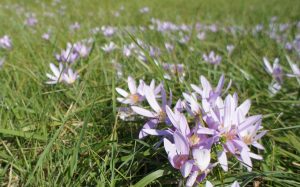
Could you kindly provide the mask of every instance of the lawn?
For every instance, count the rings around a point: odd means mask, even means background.
[[[300,187],[300,7],[300,1],[286,0],[245,1],[241,0],[143,0],[48,0],[43,1],[1,0],[0,6],[0,186],[188,186],[192,172],[185,179],[180,171],[186,160],[181,160],[179,168],[174,167],[172,157],[168,151],[174,144],[175,134],[179,132],[166,109],[157,117],[160,136],[151,135],[150,130],[143,139],[140,132],[148,118],[137,114],[138,106],[149,110],[156,107],[155,100],[164,100],[164,91],[169,99],[172,91],[172,100],[167,107],[183,116],[191,130],[207,127],[211,130],[209,119],[212,110],[221,112],[237,104],[235,92],[240,106],[244,101],[251,102],[251,108],[244,113],[242,109],[231,117],[231,129],[236,127],[245,120],[257,115],[257,133],[267,133],[256,141],[265,149],[256,149],[253,140],[248,146],[255,155],[261,155],[261,159],[246,160],[237,144],[233,154],[227,144],[230,138],[218,128],[206,134],[186,134],[189,145],[188,156],[194,163],[193,168],[202,168],[194,186],[209,186],[208,181],[215,186],[230,186],[236,180],[240,186],[293,186]],[[211,152],[209,166],[201,166],[204,157],[197,157],[194,150]],[[127,91],[133,79],[140,85],[138,94],[126,95],[120,89]],[[224,74],[224,88],[217,92],[209,89],[203,77],[215,88]],[[221,164],[218,154],[222,149],[228,157],[228,172]],[[193,116],[190,110],[193,102],[191,98],[196,100],[201,114]],[[207,98],[194,87],[201,85],[209,92]],[[183,111],[174,106],[180,98]],[[228,122],[218,119],[222,128]],[[209,139],[216,136],[212,145],[208,146]],[[158,91],[149,84],[153,79]],[[208,111],[205,105],[206,100],[210,102]],[[200,179],[200,174],[208,174],[204,179]],[[219,108],[217,101],[226,105]],[[236,133],[233,139],[242,136]],[[176,155],[183,151],[176,149]],[[199,144],[191,145],[194,140]]]

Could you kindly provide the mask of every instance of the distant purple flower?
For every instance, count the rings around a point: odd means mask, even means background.
[[[25,25],[30,26],[35,26],[38,22],[37,18],[36,18],[35,14],[29,14],[28,13],[27,18],[25,21]]]
[[[74,52],[78,53],[81,58],[85,58],[90,54],[92,46],[91,48],[91,43],[94,41],[91,39],[87,40],[85,40],[78,42],[73,45],[73,48]]]
[[[207,55],[208,54],[203,54],[203,59],[204,61],[214,65],[217,65],[221,63],[222,57],[218,55],[216,55],[214,51],[212,51]]]
[[[217,25],[213,24],[209,26],[208,25],[208,29],[212,32],[217,32],[218,30],[218,29]]]
[[[269,74],[273,76],[276,81],[280,84],[284,83],[283,82],[283,72],[281,67],[279,63],[279,59],[277,58],[275,58],[273,65],[272,67],[271,65],[267,58],[265,57],[264,56],[263,60],[265,68],[265,69]]]
[[[229,45],[227,45],[226,48],[228,52],[228,53],[230,56],[235,48],[235,46],[231,44]]]
[[[293,45],[289,42],[288,41],[285,45],[285,49],[289,51],[293,50]]]
[[[200,40],[204,40],[206,37],[206,33],[204,32],[200,32],[197,34],[197,38]]]
[[[111,26],[102,26],[101,29],[104,36],[109,37],[113,36],[115,34],[116,30],[117,29]]]
[[[0,48],[7,49],[9,50],[12,49],[12,43],[10,37],[8,35],[4,35],[1,39],[0,37]]]
[[[79,78],[78,73],[73,71],[71,68],[67,68],[63,74],[62,75],[63,81],[67,84],[72,84]]]
[[[173,45],[169,43],[166,43],[164,44],[166,49],[168,52],[172,52],[174,49],[174,45]]]
[[[149,13],[150,9],[149,7],[144,7],[140,9],[139,12],[145,14],[145,13]]]
[[[58,62],[63,62],[74,63],[77,59],[78,61],[79,55],[78,53],[74,51],[74,47],[71,43],[67,43],[67,47],[66,50],[62,50],[61,53],[62,54],[56,54],[55,56]]]
[[[101,47],[103,51],[106,51],[104,52],[109,53],[115,50],[117,47],[115,43],[111,41],[110,43],[106,44],[105,45]]]
[[[48,33],[44,33],[42,36],[43,39],[47,41],[50,40],[50,34],[51,36],[50,32],[46,32]]]
[[[158,48],[157,48],[150,46],[149,49],[149,55],[152,57],[156,57],[160,55],[161,53],[160,49]]]
[[[74,23],[69,26],[69,28],[72,32],[73,31],[79,30],[81,27],[79,23],[77,22]]]
[[[291,74],[287,74],[288,77],[295,77],[297,80],[300,86],[300,69],[298,65],[292,62],[290,58],[287,56],[287,59],[292,71],[292,72]]]

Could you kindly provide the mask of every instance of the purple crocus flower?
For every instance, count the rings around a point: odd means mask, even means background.
[[[33,27],[31,26],[35,26],[38,22],[37,18],[36,18],[35,14],[29,14],[28,13],[27,18],[25,21],[25,25]]]
[[[227,45],[226,48],[228,52],[228,53],[230,56],[235,48],[235,46],[231,44],[229,45]]]
[[[93,40],[91,39],[89,40],[84,40],[80,42],[75,43],[73,46],[73,48],[74,52],[78,53],[81,58],[85,58],[88,57],[88,56],[90,53],[92,46],[91,48],[91,44]]]
[[[7,49],[9,50],[12,49],[12,44],[11,39],[8,35],[4,35],[4,36],[0,38],[0,48]]]
[[[291,74],[287,74],[288,77],[295,77],[297,80],[300,86],[300,69],[297,64],[293,63],[289,57],[287,55],[287,60],[290,66],[293,73]]]
[[[118,101],[125,104],[135,105],[140,102],[144,100],[144,85],[145,85],[143,81],[140,81],[139,85],[137,87],[136,82],[130,75],[128,78],[128,86],[130,93],[129,93],[124,90],[120,88],[116,88],[116,90],[119,94],[123,96],[123,98],[117,98]]]
[[[110,43],[106,44],[105,45],[101,47],[103,51],[106,51],[104,52],[109,53],[115,50],[117,47],[115,43],[111,41]]]
[[[200,81],[201,85],[200,86],[194,85],[196,84],[191,84],[192,89],[201,96],[202,99],[206,99],[210,103],[214,103],[217,98],[221,95],[225,80],[225,76],[223,75],[222,75],[219,80],[217,87],[213,89],[211,85],[207,79],[203,76],[200,76]],[[230,81],[225,91],[225,94],[231,85],[231,81]]]
[[[71,43],[67,43],[67,47],[66,50],[62,50],[61,53],[62,54],[56,54],[55,56],[58,62],[64,62],[73,63],[79,58],[79,54],[74,51],[74,47]]]
[[[202,41],[203,40],[206,38],[206,33],[204,32],[200,32],[197,34],[197,38]]]
[[[50,39],[51,33],[50,32],[46,32],[48,33],[44,33],[42,36],[42,40],[43,39],[47,41],[51,40]]]
[[[79,26],[81,25],[77,22],[74,23],[69,26],[70,31],[74,31],[79,30],[81,26]]]
[[[116,30],[117,29],[111,26],[102,26],[101,29],[104,36],[109,37],[113,36],[115,34]]]
[[[73,84],[79,77],[76,71],[75,73],[70,67],[66,68],[64,66],[62,63],[59,63],[59,66],[57,67],[52,63],[50,63],[50,68],[53,74],[51,74],[47,73],[46,76],[50,79],[45,83],[48,84],[57,84],[63,82],[67,84]]]
[[[57,67],[52,63],[50,63],[50,68],[53,74],[51,74],[47,73],[46,75],[49,79],[50,80],[45,83],[48,84],[56,84],[62,82],[63,78],[62,75],[64,68],[62,63],[59,63],[59,66]]]
[[[202,56],[204,61],[214,65],[217,65],[221,63],[222,57],[218,55],[216,55],[214,51],[212,51],[207,55],[208,54],[203,54],[203,56]]]
[[[143,7],[138,11],[143,14],[149,13],[150,9],[149,7]]]
[[[169,132],[165,130],[156,130],[155,127],[156,129],[158,123],[164,123],[168,124],[170,123],[168,117],[166,113],[166,106],[170,106],[172,101],[172,97],[171,96],[168,102],[167,97],[167,96],[165,91],[163,87],[161,87],[161,104],[158,103],[156,98],[155,91],[150,87],[145,85],[144,88],[144,92],[146,100],[153,110],[153,111],[148,110],[137,106],[133,106],[131,107],[133,111],[142,116],[149,118],[148,122],[143,126],[143,128],[140,133],[139,138],[142,138],[148,135],[148,134],[153,135],[164,135],[169,134]]]
[[[279,63],[279,59],[277,58],[275,58],[273,65],[272,67],[271,65],[267,58],[265,57],[264,56],[263,61],[265,66],[265,70],[271,75],[273,76],[276,81],[280,84],[284,83],[283,82],[283,72],[281,67]]]

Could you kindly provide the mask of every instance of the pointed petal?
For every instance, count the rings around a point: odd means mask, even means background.
[[[180,169],[182,176],[185,178],[189,175],[191,171],[193,166],[193,162],[191,161],[187,161],[187,163],[186,161]]]
[[[273,69],[270,63],[267,59],[268,58],[263,57],[263,61],[265,66],[265,70],[270,74],[272,74],[273,70]]]
[[[223,170],[227,172],[228,170],[228,163],[226,153],[224,150],[219,152],[218,153],[217,157],[218,155],[218,161],[220,164]]]
[[[211,157],[210,156],[210,150],[206,149],[195,149],[192,151],[193,157],[195,160],[196,162],[196,164],[202,172],[203,171],[209,166]]]
[[[239,183],[236,181],[230,186],[233,187],[240,187]]]
[[[131,94],[135,94],[137,91],[136,85],[136,81],[130,76],[128,78],[128,86]]]
[[[186,187],[190,187],[194,186],[194,184],[196,181],[198,175],[198,171],[196,171],[192,172],[192,173],[188,178],[186,183]]]
[[[212,183],[208,181],[206,181],[205,187],[213,187]]]
[[[187,155],[189,154],[189,145],[186,139],[182,134],[177,131],[176,130],[173,136],[174,136],[174,141],[176,146],[177,152],[178,154],[182,154]]]
[[[154,92],[150,87],[145,85],[144,89],[145,95],[146,98],[149,104],[155,112],[159,113],[160,111],[161,113],[161,108],[157,101],[155,97]]]
[[[242,161],[243,161],[243,166],[244,164],[249,172],[252,171],[252,163],[250,158],[249,153],[246,149],[242,149],[241,153],[240,153]]]
[[[116,88],[116,91],[121,95],[124,97],[128,97],[129,94],[124,90],[120,88]]]
[[[134,106],[131,107],[134,112],[138,114],[146,117],[153,118],[157,117],[154,113],[150,111],[140,107]]]

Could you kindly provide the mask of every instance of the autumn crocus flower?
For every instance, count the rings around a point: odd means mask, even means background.
[[[235,46],[231,44],[229,45],[227,45],[226,48],[229,55],[231,55],[233,51],[235,48]]]
[[[211,51],[208,55],[204,53],[203,56],[202,55],[204,61],[211,64],[216,65],[220,64],[222,59],[222,57],[218,55],[216,55],[214,51]]]
[[[78,61],[79,55],[78,53],[74,51],[74,47],[71,43],[67,43],[67,47],[66,50],[62,50],[61,53],[62,54],[56,54],[55,56],[58,62],[63,62],[74,63],[77,59]]]
[[[73,84],[79,77],[77,73],[78,72],[75,72],[69,67],[66,68],[62,63],[59,63],[59,66],[57,67],[52,63],[49,64],[50,68],[53,74],[51,74],[47,73],[46,76],[50,79],[45,83],[48,84],[54,84],[63,83],[61,82],[68,84]]]
[[[110,43],[106,44],[105,45],[101,47],[103,51],[106,51],[104,52],[109,53],[116,49],[117,47],[114,42],[111,41]]]
[[[124,104],[136,105],[138,103],[144,100],[144,83],[142,80],[137,87],[136,82],[130,75],[127,80],[128,84],[129,91],[130,91],[129,93],[123,89],[121,88],[116,88],[116,90],[119,94],[123,96],[123,98],[120,97],[116,99],[118,100],[118,101]]]
[[[157,98],[155,94],[155,90],[154,89],[150,87],[145,85],[144,88],[144,92],[146,100],[153,110],[153,111],[141,107],[135,106],[131,107],[134,112],[140,115],[148,118],[148,120],[144,126],[140,133],[139,138],[142,138],[148,135],[148,134],[161,136],[169,133],[169,131],[165,130],[157,130],[156,128],[158,124],[159,123],[163,123],[168,124],[170,123],[166,113],[166,106],[170,106],[172,101],[172,100],[171,96],[169,101],[168,102],[166,93],[163,87],[160,88],[161,98],[161,104],[157,103]]]
[[[79,77],[78,73],[73,71],[73,69],[69,68],[62,74],[63,80],[66,84],[73,84]]]
[[[74,52],[78,53],[81,58],[86,58],[90,53],[92,47],[91,46],[92,40],[85,40],[75,43],[73,48]]]
[[[12,48],[12,44],[11,39],[8,35],[4,35],[1,39],[0,37],[0,48],[7,49],[11,49]]]
[[[51,64],[49,65],[51,70],[53,74],[51,74],[47,73],[46,76],[50,79],[45,83],[48,84],[56,84],[62,82],[63,78],[62,74],[64,69],[62,62],[61,64],[60,62],[58,67],[56,67],[53,63],[49,63]]]
[[[198,94],[200,95],[203,100],[203,98],[205,99],[211,103],[214,103],[215,99],[221,95],[225,80],[225,79],[224,75],[222,75],[219,80],[218,85],[217,84],[216,88],[213,88],[209,82],[204,76],[200,76],[200,81],[201,85],[198,86],[194,84],[191,84],[192,89]],[[229,89],[231,85],[231,81],[230,81],[224,93],[226,93],[228,89]]]
[[[265,56],[263,59],[264,64],[265,68],[265,69],[269,74],[273,76],[276,81],[280,84],[284,83],[283,82],[283,72],[281,67],[279,63],[279,59],[277,58],[275,58],[273,65],[272,67],[269,61]]]

